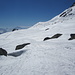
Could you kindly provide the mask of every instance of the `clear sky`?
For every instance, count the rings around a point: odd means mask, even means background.
[[[49,20],[63,11],[67,8],[72,5],[73,2],[75,2],[75,0],[0,0],[0,28],[17,27],[15,26],[31,26],[38,22],[48,21]]]

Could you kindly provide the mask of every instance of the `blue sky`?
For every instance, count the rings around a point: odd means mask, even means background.
[[[0,28],[7,28],[11,27],[9,28],[13,27],[13,28],[17,26],[31,26],[38,22],[48,21],[49,20],[55,16],[59,14],[70,6],[71,6],[74,1],[75,3],[75,0],[0,0]]]

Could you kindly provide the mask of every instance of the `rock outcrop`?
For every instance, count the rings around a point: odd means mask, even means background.
[[[54,36],[50,37],[43,38],[45,39],[43,41],[51,39],[54,39],[59,37],[63,34],[55,34]]]
[[[17,45],[15,49],[16,50],[21,49],[30,44],[31,43],[24,43],[26,44]]]
[[[0,55],[8,56],[7,55],[7,51],[1,48],[0,49]]]
[[[71,40],[75,39],[75,34],[70,34],[71,37],[67,40]]]

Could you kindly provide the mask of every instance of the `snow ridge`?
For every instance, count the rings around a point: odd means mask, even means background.
[[[39,22],[33,26],[33,28],[36,27],[34,28],[38,27],[36,28],[44,27],[48,25],[54,25],[54,24],[62,22],[73,18],[74,16],[75,18],[75,6],[73,6],[67,9],[63,12],[60,14],[56,16],[50,20],[46,22]]]

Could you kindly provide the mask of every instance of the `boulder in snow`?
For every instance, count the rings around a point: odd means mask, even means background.
[[[75,34],[70,34],[71,37],[67,40],[71,40],[75,39]]]
[[[16,50],[24,48],[25,46],[31,44],[29,43],[24,43],[26,44],[17,45],[15,49]]]
[[[15,29],[15,28],[11,31],[15,31],[19,29]]]
[[[50,29],[48,28],[46,29],[44,30],[46,31]]]
[[[50,39],[54,39],[59,37],[63,34],[55,34],[54,36],[50,37],[43,38],[45,39],[43,41]]]
[[[7,51],[1,48],[0,49],[0,55],[8,56],[7,55]]]
[[[70,6],[71,7],[75,6],[75,2]]]
[[[45,37],[43,41],[51,39],[49,38],[51,37],[46,37],[46,39]]]

